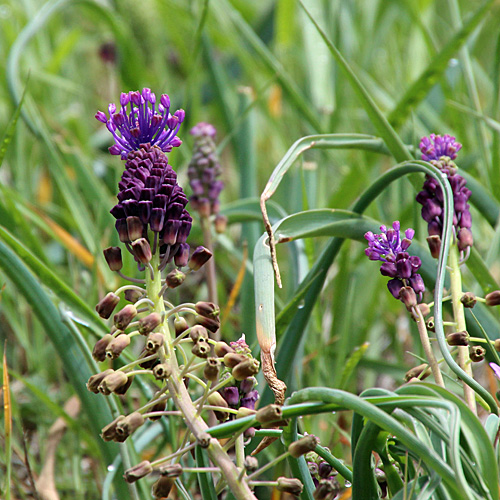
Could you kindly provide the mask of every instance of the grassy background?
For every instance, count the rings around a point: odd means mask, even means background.
[[[184,108],[187,116],[180,135],[185,144],[168,156],[184,185],[192,144],[188,130],[199,121],[211,121],[217,128],[225,182],[222,211],[230,216],[230,227],[217,243],[220,304],[224,307],[242,261],[245,240],[250,252],[262,230],[256,200],[272,171],[294,141],[305,135],[324,133],[381,133],[307,16],[295,0],[228,1],[122,0],[113,2],[24,0],[0,5],[0,131],[7,128],[26,86],[26,97],[0,170],[0,225],[19,241],[18,247],[0,235],[42,285],[40,291],[56,305],[53,321],[32,301],[42,301],[41,295],[26,293],[5,269],[0,272],[0,345],[6,345],[13,404],[13,498],[32,498],[24,464],[23,438],[35,476],[44,464],[48,430],[75,389],[82,355],[64,356],[75,327],[89,343],[105,328],[91,318],[89,311],[103,294],[121,283],[105,267],[101,249],[117,242],[110,213],[123,163],[106,153],[111,138],[93,115],[119,99],[119,92],[149,87],[158,94],[169,93],[173,109]],[[459,166],[481,182],[489,194],[490,208],[473,211],[476,248],[494,277],[498,277],[499,233],[494,223],[500,192],[498,81],[500,61],[497,2],[488,2],[480,23],[455,36],[483,2],[415,0],[303,1],[340,51],[384,115],[388,117],[404,143],[417,147],[420,136],[431,132],[454,134],[463,145]],[[329,271],[322,291],[291,360],[278,357],[278,368],[294,361],[287,380],[291,388],[323,385],[357,392],[374,384],[390,388],[400,384],[407,369],[420,362],[407,352],[421,355],[414,329],[399,304],[389,296],[374,264],[365,260],[362,243],[347,242]],[[312,208],[348,208],[365,188],[396,162],[388,156],[354,150],[309,152],[288,172],[273,199],[277,217]],[[88,413],[100,410],[96,407],[72,420],[57,454],[57,484],[62,498],[94,498],[102,490],[107,461],[99,450],[99,437],[88,429]],[[395,219],[417,228],[417,239],[424,241],[426,230],[414,200],[415,188],[404,179],[393,184],[368,210],[370,216],[388,225]],[[277,312],[293,298],[296,288],[325,247],[325,237],[278,249],[284,287],[276,293]],[[222,329],[223,338],[234,341],[243,332],[256,345],[251,271]],[[323,443],[349,462],[350,453],[345,416],[306,421],[306,430],[320,434]],[[177,299],[204,299],[207,291],[196,276]],[[478,292],[489,288],[477,278],[477,266],[465,274],[466,287]],[[59,314],[69,308],[85,327],[61,315],[71,337],[61,335]],[[102,50],[109,43],[117,54],[113,61],[103,61]],[[202,243],[200,229],[193,228],[191,245]],[[27,263],[26,250],[40,259],[36,265]],[[277,330],[280,341],[285,325]]]

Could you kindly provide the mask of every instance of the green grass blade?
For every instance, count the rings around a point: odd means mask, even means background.
[[[217,500],[217,496],[214,485],[212,475],[213,474],[200,472],[201,473],[197,473],[198,481],[203,500]],[[196,446],[195,451],[195,455],[198,468],[205,468],[210,466],[210,462],[207,454],[205,450],[199,446]]]
[[[11,480],[12,464],[11,460],[12,454],[12,412],[10,386],[7,361],[6,346],[6,341],[5,343],[3,357],[2,384],[4,424],[4,438],[5,460],[5,465],[6,469],[3,488],[5,496],[4,495],[5,500],[10,500],[11,496]]]
[[[311,21],[314,25],[350,83],[377,132],[384,141],[391,153],[398,162],[402,162],[407,160],[411,160],[412,156],[400,138],[380,110],[371,96],[342,55],[300,0],[299,0],[304,10]]]
[[[419,104],[427,95],[430,90],[442,76],[447,68],[449,59],[463,46],[473,31],[485,17],[495,0],[486,0],[475,12],[465,24],[455,34],[434,58],[424,71],[410,87],[405,93],[397,105],[389,116],[389,121],[397,127],[407,119],[412,108]]]

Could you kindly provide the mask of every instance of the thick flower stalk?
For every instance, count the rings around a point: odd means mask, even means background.
[[[168,298],[171,290],[182,285],[187,275],[198,270],[211,259],[212,254],[205,247],[198,247],[191,255],[187,240],[193,221],[186,208],[188,201],[165,154],[181,142],[174,137],[185,115],[181,110],[170,116],[168,96],[162,95],[159,107],[155,110],[155,96],[149,89],[122,95],[120,113],[110,104],[110,119],[106,120],[101,111],[96,115],[100,122],[106,123],[116,143],[109,151],[126,159],[125,170],[119,184],[118,202],[112,210],[120,240],[133,256],[140,270],[146,271],[144,279],[130,279],[134,284],[128,284],[105,296],[95,308],[101,317],[112,320],[111,330],[94,345],[93,354],[95,361],[107,363],[103,370],[89,379],[87,386],[90,391],[108,396],[112,394],[122,395],[126,393],[136,377],[143,377],[156,388],[154,396],[140,407],[118,417],[101,430],[104,441],[122,442],[149,420],[165,417],[182,419],[181,448],[174,453],[153,462],[144,461],[125,471],[125,479],[129,484],[153,473],[160,475],[152,487],[153,498],[166,498],[183,470],[181,462],[183,456],[197,446],[204,448],[223,482],[238,500],[255,499],[251,482],[242,469],[244,464],[243,430],[236,443],[237,459],[235,465],[226,448],[207,433],[209,412],[213,412],[221,420],[233,418],[243,411],[253,413],[258,394],[254,387],[260,363],[242,345],[243,339],[233,346],[210,339],[220,328],[219,307],[213,302],[184,303],[175,305]],[[110,269],[121,274],[122,256],[120,247],[110,247],[103,252]],[[224,391],[238,391],[238,401],[233,405],[223,397]],[[126,356],[127,360],[118,367],[113,364],[114,360]],[[127,115],[126,107],[129,103],[132,111]],[[201,468],[200,473],[215,472]],[[166,409],[170,400],[174,409]]]

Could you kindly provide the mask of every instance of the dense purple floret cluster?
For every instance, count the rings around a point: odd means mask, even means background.
[[[180,146],[182,142],[176,135],[185,116],[185,112],[181,109],[176,111],[173,115],[169,113],[170,107],[170,100],[168,94],[162,94],[157,107],[156,95],[148,88],[144,88],[142,92],[136,91],[121,94],[119,110],[113,102],[108,105],[109,120],[104,112],[98,111],[95,116],[97,120],[105,124],[115,140],[115,144],[109,148],[110,153],[116,155],[120,154],[122,159],[126,159],[128,153],[139,149],[141,145],[148,143],[152,146],[157,146],[162,152],[170,152],[172,148]],[[126,110],[129,105],[130,111]]]
[[[219,199],[219,195],[224,186],[223,182],[217,179],[221,173],[221,168],[218,157],[214,140],[216,134],[216,130],[214,126],[208,123],[201,122],[191,129],[190,133],[194,136],[195,141],[194,146],[193,156],[188,169],[188,175],[193,194],[190,198],[192,208],[199,211],[201,215],[207,216],[218,213],[220,204]]]
[[[472,193],[466,186],[466,180],[457,173],[456,165],[452,161],[462,146],[456,142],[454,137],[447,135],[442,137],[431,134],[430,137],[423,137],[419,146],[422,152],[422,159],[430,162],[441,170],[447,177],[453,192],[454,204],[453,224],[458,246],[461,251],[465,250],[473,244],[472,234],[470,230],[472,222],[468,201]],[[429,236],[441,237],[443,228],[443,193],[436,180],[427,175],[422,190],[417,194],[416,201],[422,205],[422,217],[428,224],[428,230]]]
[[[191,227],[192,219],[188,212],[185,208],[188,200],[182,189],[177,183],[177,175],[168,162],[166,155],[156,146],[152,147],[148,144],[142,144],[140,149],[129,153],[125,165],[125,170],[119,183],[118,204],[110,211],[117,220],[116,225],[121,241],[128,243],[136,239],[137,234],[130,234],[131,221],[135,230],[139,219],[142,226],[142,233],[139,237],[147,238],[148,229],[157,234],[156,239],[159,245],[161,253],[169,252],[168,260],[181,254],[186,255],[189,251],[189,247],[186,243]]]
[[[365,250],[365,254],[372,260],[377,260],[382,262],[380,269],[382,275],[392,278],[388,283],[388,289],[395,298],[400,299],[400,291],[405,287],[411,287],[420,301],[425,288],[422,277],[417,272],[421,265],[421,261],[419,257],[410,255],[407,251],[414,235],[414,230],[410,228],[405,231],[405,237],[401,239],[400,230],[400,223],[396,220],[390,229],[382,224],[380,234],[375,234],[370,231],[365,234],[365,238],[368,242],[368,246]]]
[[[425,161],[438,160],[443,156],[446,156],[453,160],[457,157],[457,152],[462,148],[462,145],[456,141],[454,137],[447,134],[443,136],[432,134],[428,137],[422,137],[419,147],[422,153],[421,159]]]

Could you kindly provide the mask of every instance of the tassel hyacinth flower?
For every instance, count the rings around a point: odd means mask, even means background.
[[[392,278],[387,285],[389,290],[394,297],[403,301],[407,305],[408,300],[403,291],[409,287],[414,293],[420,303],[425,287],[422,277],[417,272],[421,265],[421,261],[419,257],[410,255],[407,251],[414,235],[414,230],[410,228],[405,231],[405,237],[401,238],[399,221],[394,221],[392,228],[388,228],[384,225],[380,226],[381,234],[375,234],[370,231],[365,234],[365,238],[368,242],[368,246],[365,250],[365,254],[372,260],[377,260],[382,262],[380,269],[382,275]]]

